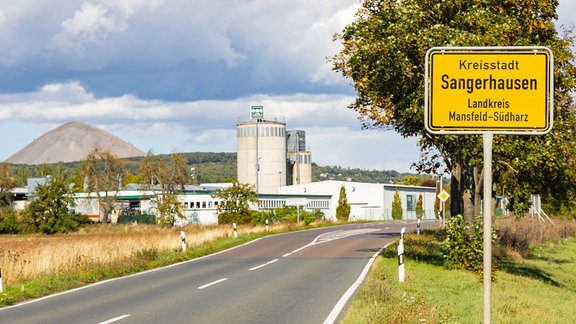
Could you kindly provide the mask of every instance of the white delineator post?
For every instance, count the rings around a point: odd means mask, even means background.
[[[405,273],[404,272],[404,247],[403,240],[405,231],[405,227],[404,226],[401,230],[400,234],[400,238],[398,246],[398,270],[399,282],[404,282]]]
[[[4,292],[3,291],[2,278],[1,272],[1,268],[0,271],[0,293]]]
[[[417,221],[417,235],[421,234],[420,233],[420,224],[421,220],[419,218]]]
[[[265,221],[266,229],[267,232],[269,228],[269,222],[267,218]]]
[[[233,226],[234,238],[237,238],[237,228],[236,223],[233,223]]]
[[[183,231],[181,231],[181,238],[182,252],[186,252],[186,247],[185,232]]]

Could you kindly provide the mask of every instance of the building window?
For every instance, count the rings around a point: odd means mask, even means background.
[[[407,205],[407,211],[415,211],[415,207],[414,196],[412,195],[407,195],[406,199]]]

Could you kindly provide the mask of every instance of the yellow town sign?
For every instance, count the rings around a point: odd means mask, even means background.
[[[479,132],[541,134],[550,131],[553,121],[553,55],[547,47],[434,47],[426,53],[425,76],[425,127],[432,133],[470,133]]]

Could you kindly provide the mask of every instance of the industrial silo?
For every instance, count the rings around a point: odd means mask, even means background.
[[[260,106],[260,113],[254,113],[254,106],[250,117],[243,118],[239,118],[237,122],[237,178],[240,183],[255,185],[257,193],[266,194],[273,194],[278,193],[278,187],[286,185],[286,125],[284,117],[264,116]]]

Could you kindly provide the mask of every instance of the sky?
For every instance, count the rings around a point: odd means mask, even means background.
[[[264,106],[264,116],[284,116],[288,130],[304,130],[313,162],[325,166],[415,172],[410,166],[421,158],[416,138],[403,138],[393,131],[363,130],[355,112],[346,107],[355,100],[355,93],[350,81],[333,71],[327,59],[337,53],[341,46],[331,38],[352,21],[360,4],[359,0],[199,0],[190,1],[148,0],[17,0],[7,0],[0,7],[0,139],[0,161],[4,161],[43,134],[69,121],[80,121],[105,130],[144,151],[159,154],[179,152],[236,152],[236,121],[250,116],[250,106]],[[576,0],[560,0],[558,25],[576,26]]]

